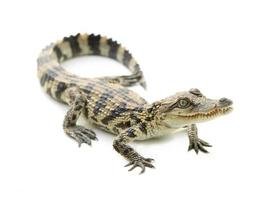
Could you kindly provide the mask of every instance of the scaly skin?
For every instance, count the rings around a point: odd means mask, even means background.
[[[47,46],[41,53],[38,58],[38,76],[42,87],[51,97],[70,106],[63,123],[63,127],[66,134],[80,144],[85,143],[90,145],[92,140],[96,140],[97,138],[93,130],[77,125],[77,120],[82,112],[90,122],[102,129],[116,135],[113,144],[114,149],[130,162],[126,166],[132,165],[131,170],[138,166],[142,169],[140,173],[144,172],[146,167],[153,168],[152,162],[154,160],[150,158],[145,158],[136,152],[133,148],[129,146],[129,143],[135,140],[143,140],[159,136],[176,132],[186,127],[190,143],[189,150],[194,149],[197,154],[199,151],[208,152],[204,147],[211,147],[208,143],[198,138],[196,123],[202,122],[230,112],[232,109],[232,101],[228,99],[224,98],[217,100],[208,99],[197,89],[192,89],[186,92],[181,92],[151,104],[147,102],[141,97],[126,87],[139,84],[145,88],[146,86],[142,71],[141,71],[137,62],[127,50],[115,41],[98,35],[78,34],[74,36],[66,37],[62,40]],[[108,57],[116,60],[121,63],[131,71],[131,75],[118,76],[114,77],[101,77],[92,79],[79,77],[66,71],[60,64],[67,59],[85,55],[98,55]]]

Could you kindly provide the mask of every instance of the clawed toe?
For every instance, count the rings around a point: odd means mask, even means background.
[[[199,139],[199,142],[204,146],[208,147],[212,147],[213,146],[203,140]]]
[[[154,159],[150,158],[145,158],[145,161],[150,162],[154,162]]]
[[[98,140],[94,131],[91,130],[81,126],[76,126],[71,128],[70,127],[67,131],[67,134],[72,138],[78,142],[79,147],[80,147],[82,143],[87,143],[85,144],[91,145],[91,140]]]
[[[137,167],[140,167],[141,169],[140,175],[141,174],[145,172],[145,168],[147,167],[152,168],[156,168],[150,163],[154,160],[150,158],[139,158],[139,159],[132,161],[131,161],[126,165],[124,166],[127,167],[133,165],[128,171],[131,171]]]
[[[188,150],[189,151],[193,149],[194,149],[194,151],[198,154],[199,151],[206,153],[210,153],[203,147],[213,147],[210,144],[198,138],[196,140],[192,141],[190,141],[190,144]]]

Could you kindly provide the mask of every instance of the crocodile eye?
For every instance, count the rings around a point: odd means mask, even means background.
[[[201,91],[196,88],[194,88],[189,90],[190,93],[195,95],[199,97],[202,97],[203,96],[201,92],[199,92]]]
[[[184,99],[180,99],[177,104],[178,104],[178,107],[182,108],[186,108],[190,106],[191,104],[190,100],[187,98],[182,98]]]

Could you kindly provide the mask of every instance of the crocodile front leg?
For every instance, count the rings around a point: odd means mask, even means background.
[[[198,154],[199,150],[205,153],[209,153],[208,152],[203,146],[207,147],[211,147],[211,145],[203,140],[199,138],[197,132],[198,132],[197,128],[195,124],[192,124],[187,126],[187,131],[189,139],[189,146],[188,151],[194,149],[197,154]]]
[[[91,140],[97,140],[96,134],[90,129],[88,129],[82,126],[76,125],[76,123],[87,102],[85,101],[87,101],[84,95],[82,95],[82,94],[78,88],[74,87],[70,88],[69,88],[65,91],[65,95],[64,97],[66,101],[70,106],[70,108],[65,117],[63,124],[63,128],[65,133],[71,138],[78,142],[78,143],[80,147],[82,143],[87,143],[85,144],[91,145]]]
[[[114,149],[128,160],[130,162],[124,167],[127,167],[133,165],[129,170],[130,171],[137,167],[139,167],[142,169],[140,173],[141,174],[145,172],[145,169],[146,167],[153,168],[155,167],[150,163],[154,160],[151,158],[144,158],[131,147],[128,145],[126,144],[132,141],[136,138],[138,134],[137,134],[139,130],[134,127],[132,128],[130,128],[125,131],[117,136],[114,141],[113,144]]]

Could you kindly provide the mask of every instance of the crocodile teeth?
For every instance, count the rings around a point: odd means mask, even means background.
[[[214,110],[207,113],[198,113],[185,116],[182,116],[188,119],[209,119],[217,116],[222,115],[229,113],[232,109],[231,107],[227,107],[225,108],[219,108]]]

